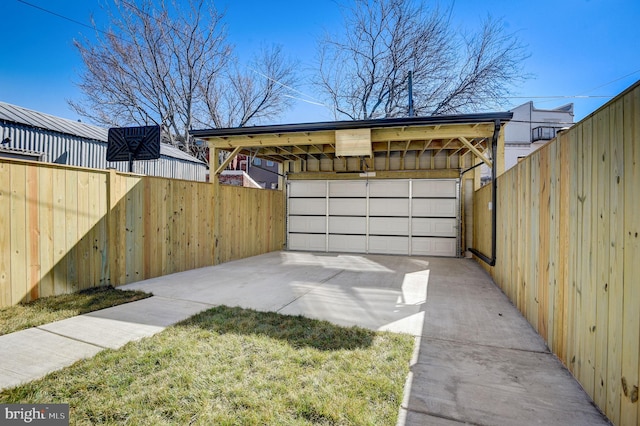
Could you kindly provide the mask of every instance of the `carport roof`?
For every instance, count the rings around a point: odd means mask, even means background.
[[[429,150],[435,155],[443,151],[448,155],[464,155],[469,151],[489,165],[492,164],[484,155],[489,146],[496,124],[502,125],[512,119],[513,114],[509,112],[492,112],[486,113],[438,116],[393,118],[381,119],[306,123],[196,130],[190,132],[194,137],[207,140],[211,148],[226,150],[235,154],[243,154],[279,162],[326,158],[331,160],[342,157],[340,153],[335,147],[338,133],[366,129],[370,131],[365,142],[360,141],[359,149],[366,145],[370,157],[381,155],[404,155],[409,151],[415,151],[418,156]]]
[[[367,128],[383,128],[428,125],[459,124],[477,124],[498,121],[503,122],[511,120],[513,112],[493,112],[489,113],[452,115],[417,117],[410,117],[379,119],[339,121],[319,122],[244,127],[209,129],[193,130],[189,133],[198,138],[216,138],[242,135],[277,134],[297,132],[310,132]]]

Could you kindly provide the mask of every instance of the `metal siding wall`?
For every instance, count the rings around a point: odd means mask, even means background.
[[[101,169],[112,168],[122,172],[128,172],[128,162],[106,162],[107,143],[101,141],[89,140],[73,136],[12,123],[0,122],[3,137],[10,136],[12,141],[9,146],[13,148],[46,153],[42,161],[53,162],[66,153],[67,157],[65,164],[74,166]],[[190,162],[163,155],[159,160],[147,161],[134,163],[134,172],[145,175],[205,182],[206,178],[206,165]]]

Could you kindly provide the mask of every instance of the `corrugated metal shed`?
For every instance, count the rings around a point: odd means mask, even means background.
[[[113,168],[122,171],[128,171],[128,162],[106,162],[108,129],[101,127],[58,117],[2,102],[0,102],[0,140],[11,139],[5,147],[43,153],[42,161],[52,162],[76,166],[102,169]],[[202,181],[206,181],[207,169],[206,164],[175,147],[161,143],[161,156],[160,160],[134,162],[134,172],[153,176]]]

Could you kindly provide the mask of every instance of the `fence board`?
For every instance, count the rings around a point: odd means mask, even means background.
[[[539,223],[538,221],[539,230],[538,261],[535,269],[538,275],[537,280],[538,291],[537,292],[538,314],[538,320],[537,331],[542,336],[545,341],[549,342],[548,327],[549,281],[550,225],[550,178],[549,147],[545,146],[539,150],[539,161],[540,167],[539,186],[540,184],[538,209]]]
[[[595,119],[594,138],[594,169],[597,169],[597,177],[594,176],[594,184],[597,188],[595,225],[596,235],[596,249],[593,256],[595,266],[594,285],[596,306],[595,331],[593,332],[595,340],[594,365],[594,400],[598,406],[605,406],[607,398],[607,374],[606,376],[608,349],[607,345],[608,323],[609,287],[608,283],[609,265],[609,248],[610,244],[609,231],[609,217],[611,212],[607,213],[609,198],[609,139],[609,108],[605,108]]]
[[[41,276],[39,282],[40,290],[39,292],[41,297],[46,297],[55,294],[53,276],[52,272],[54,265],[54,252],[53,237],[54,233],[53,222],[53,206],[54,200],[53,175],[51,168],[43,167],[39,169],[39,200],[41,212],[39,219],[40,221],[40,272]]]
[[[73,170],[67,170],[65,174],[65,186],[66,190],[65,203],[66,238],[65,245],[65,251],[72,254],[65,257],[67,268],[66,274],[68,291],[74,292],[79,290],[78,277],[78,249],[77,245],[79,238],[78,230],[79,232],[78,195],[78,173]]]
[[[609,303],[608,307],[607,332],[607,371],[605,379],[607,383],[607,411],[611,420],[615,423],[619,423],[621,398],[620,389],[622,362],[622,317],[618,314],[623,311],[623,261],[624,219],[623,164],[624,136],[623,101],[619,100],[610,107],[609,143],[606,149],[609,153],[609,167],[608,192],[608,216],[605,208],[604,214],[608,219],[608,247],[604,248],[609,250],[609,267],[605,274],[607,280]]]
[[[640,420],[640,404],[638,400],[638,388],[640,384],[640,308],[640,286],[639,282],[640,272],[640,217],[640,192],[638,188],[640,176],[640,91],[636,89],[632,94],[624,98],[624,172],[622,180],[624,187],[624,213],[623,282],[623,309],[622,349],[621,394],[621,401],[620,424],[630,425],[637,424]],[[635,402],[632,396],[635,389]]]
[[[12,276],[11,275],[11,255],[12,251],[11,242],[11,197],[12,193],[10,169],[11,165],[6,163],[0,163],[0,252],[8,255],[0,256],[0,306],[8,306],[12,304],[11,289]]]
[[[27,223],[26,234],[27,252],[26,251],[28,271],[27,284],[28,294],[27,300],[36,300],[39,296],[40,268],[41,264],[40,259],[40,234],[39,211],[39,190],[38,171],[36,167],[28,167],[26,170],[26,195],[25,199],[27,214]]]
[[[76,244],[77,252],[77,259],[74,260],[77,265],[77,274],[78,288],[82,290],[91,286],[90,279],[91,272],[90,263],[90,251],[89,220],[90,200],[91,196],[89,192],[89,173],[85,172],[77,172],[77,208],[76,212],[77,220],[77,232],[78,240]]]
[[[26,202],[26,168],[23,167],[11,166],[11,189],[12,187],[10,216],[12,221],[10,234],[11,242],[11,250],[9,251],[11,260],[11,274],[13,283],[11,300],[13,304],[28,300],[27,281],[27,243]]]
[[[66,277],[67,271],[67,265],[65,259],[67,253],[66,246],[66,170],[62,169],[53,174],[52,185],[56,190],[54,195],[53,218],[53,227],[54,263],[53,273],[54,289],[54,294],[64,294],[68,292],[67,281]]]

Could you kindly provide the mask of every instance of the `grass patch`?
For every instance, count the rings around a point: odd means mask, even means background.
[[[75,293],[41,298],[31,302],[0,309],[0,335],[8,334],[17,331],[37,326],[106,308],[142,299],[152,295],[141,291],[123,290],[118,290],[110,286],[103,286],[88,289]]]
[[[268,424],[323,425],[395,424],[413,347],[413,338],[408,335],[368,331],[357,327],[343,328],[324,321],[222,306],[203,312],[152,337],[128,344],[118,350],[105,350],[92,359],[81,361],[66,369],[53,373],[42,379],[0,393],[0,403],[70,403],[71,424],[238,425]]]

